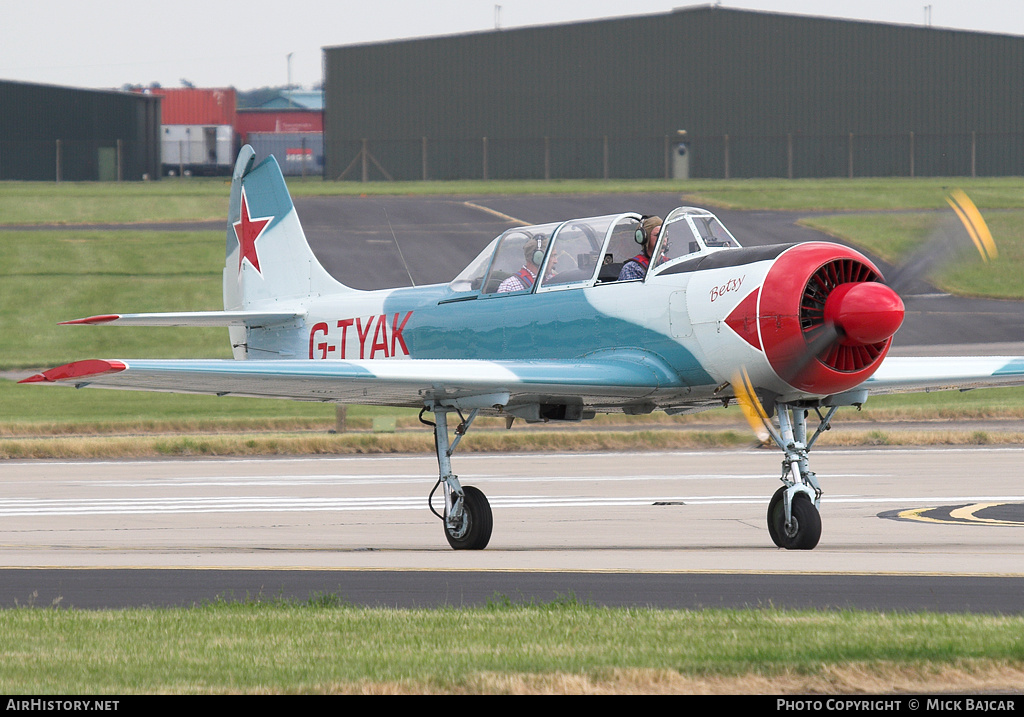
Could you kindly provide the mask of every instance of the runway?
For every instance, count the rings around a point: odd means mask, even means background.
[[[768,538],[764,517],[768,497],[778,484],[779,454],[761,449],[630,454],[455,455],[462,482],[480,487],[491,500],[496,527],[488,549],[478,552],[452,552],[425,501],[437,469],[431,455],[284,459],[44,462],[8,462],[0,472],[4,500],[0,507],[0,605],[57,603],[82,607],[195,603],[222,597],[306,597],[327,593],[361,604],[477,604],[495,597],[547,600],[569,595],[603,604],[686,606],[776,605],[1023,612],[1024,603],[1024,490],[1017,476],[1024,449],[985,447],[962,449],[818,450],[812,460],[824,487],[822,543],[811,552],[777,550]]]

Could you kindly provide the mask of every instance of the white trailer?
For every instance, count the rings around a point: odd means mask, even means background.
[[[163,170],[165,174],[230,174],[235,152],[233,127],[229,125],[163,125],[161,146]]]

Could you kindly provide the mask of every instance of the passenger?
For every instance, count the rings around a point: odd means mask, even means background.
[[[507,277],[499,284],[497,292],[501,293],[528,290],[532,288],[536,280],[540,265],[543,261],[547,244],[543,236],[538,236],[528,240],[524,246],[524,265],[518,272]]]
[[[641,253],[625,262],[622,267],[618,276],[619,281],[638,279],[644,279],[650,263],[652,254],[657,243],[663,221],[659,216],[643,216],[636,231],[635,240],[642,248]]]

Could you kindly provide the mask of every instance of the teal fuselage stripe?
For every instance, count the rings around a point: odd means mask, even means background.
[[[994,376],[1017,375],[1024,375],[1024,359],[1014,359],[1001,368],[992,373]]]
[[[705,385],[715,383],[690,351],[669,336],[624,320],[601,314],[586,299],[582,290],[486,297],[460,301],[447,301],[458,296],[446,285],[398,290],[383,304],[386,316],[413,310],[414,314],[402,334],[413,358],[429,359],[532,360],[548,359],[563,360],[579,358],[602,351],[646,351],[660,356],[687,385]]]

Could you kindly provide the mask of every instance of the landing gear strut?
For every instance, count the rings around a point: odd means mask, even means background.
[[[831,406],[826,415],[817,414],[821,422],[809,442],[807,438],[807,408],[798,405],[779,403],[777,407],[779,422],[778,432],[766,422],[770,437],[784,452],[781,481],[785,484],[778,489],[769,502],[767,520],[770,537],[778,547],[789,549],[811,550],[818,544],[821,535],[820,500],[822,493],[815,475],[809,468],[808,455],[813,445],[822,432],[829,429],[831,419],[838,406]]]
[[[420,422],[433,426],[435,435],[435,448],[439,466],[439,477],[428,499],[431,511],[443,521],[445,537],[452,548],[458,550],[480,550],[486,547],[491,535],[493,524],[491,508],[483,492],[472,486],[462,486],[451,468],[451,457],[462,437],[468,430],[480,409],[471,410],[468,420],[463,417],[460,410],[442,406],[434,406],[435,422],[426,421],[423,417],[426,407],[420,412]],[[430,500],[439,486],[443,488],[445,506],[443,515],[436,512]],[[454,410],[458,413],[461,421],[455,430],[456,438],[449,442],[447,415]]]

